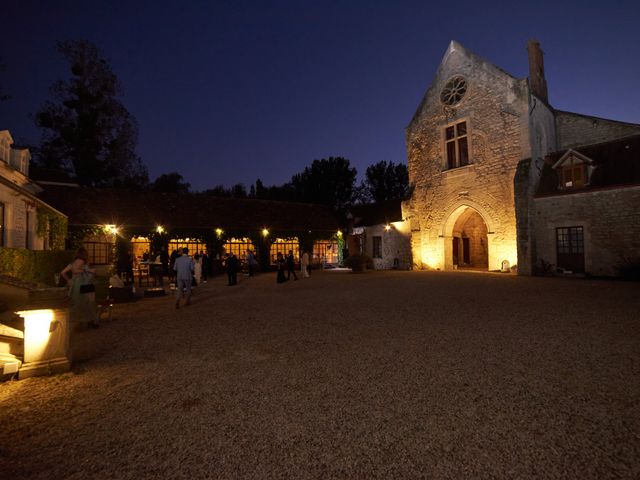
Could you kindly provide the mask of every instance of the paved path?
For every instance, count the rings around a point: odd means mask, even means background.
[[[198,290],[192,306],[175,311],[172,298],[157,298],[115,307],[114,320],[82,335],[81,362],[68,374],[0,384],[0,475],[1,479],[355,478],[569,478],[573,479],[640,478],[640,283],[530,278],[493,274],[418,272],[374,272],[361,275],[333,272],[315,272],[311,279],[276,285],[274,275],[261,275],[228,289],[220,276]]]

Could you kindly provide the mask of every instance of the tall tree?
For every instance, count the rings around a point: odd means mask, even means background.
[[[368,167],[365,174],[365,178],[361,186],[363,198],[369,201],[380,202],[388,200],[405,198],[409,193],[408,169],[403,163],[395,164],[392,162],[381,161]]]
[[[349,160],[342,157],[331,157],[327,159],[314,160],[311,166],[306,168],[302,173],[293,176],[290,183],[295,196],[299,201],[329,205],[336,209],[343,209],[352,202],[356,177],[357,173],[356,169],[350,166]]]
[[[35,116],[36,124],[44,130],[40,146],[36,153],[36,159],[43,167],[63,169],[71,172],[80,184],[98,186],[144,185],[148,182],[147,170],[135,152],[138,132],[137,123],[118,98],[122,92],[120,83],[110,66],[95,45],[85,40],[59,42],[58,50],[70,64],[71,77],[67,80],[59,80],[51,86],[52,101],[47,101]]]
[[[152,191],[167,193],[188,193],[190,189],[190,184],[184,181],[183,176],[176,172],[173,172],[161,175],[149,186]]]

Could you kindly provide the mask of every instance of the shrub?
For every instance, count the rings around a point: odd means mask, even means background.
[[[367,255],[363,253],[359,253],[350,256],[344,260],[345,267],[350,268],[355,271],[363,270],[366,268],[373,269],[373,260]]]
[[[34,250],[0,247],[0,265],[2,265],[2,274],[11,276],[25,281],[45,284],[52,286],[54,285],[54,274],[59,272],[67,265],[71,262],[74,256],[73,252],[62,250]]]

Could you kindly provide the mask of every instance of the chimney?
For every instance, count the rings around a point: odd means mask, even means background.
[[[530,73],[529,77],[532,93],[545,102],[548,103],[548,96],[547,85],[544,72],[544,62],[543,58],[544,52],[540,49],[540,44],[537,40],[529,39],[527,47]]]

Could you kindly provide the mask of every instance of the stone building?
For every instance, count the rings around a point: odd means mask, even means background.
[[[29,165],[31,158],[28,148],[15,148],[13,139],[8,130],[0,130],[0,247],[19,248],[38,250],[48,249],[53,247],[48,223],[54,219],[65,218],[63,214],[37,197],[42,190],[38,185],[29,178]]]
[[[394,199],[379,203],[352,206],[347,214],[348,230],[348,248],[350,253],[364,253],[372,259],[374,269],[378,270],[395,269],[411,269],[411,257],[409,223],[402,220],[401,200]]]
[[[600,276],[615,276],[623,274],[626,267],[640,266],[640,134],[618,140],[564,150],[547,157],[537,191],[534,197],[532,214],[535,228],[537,267],[543,270],[554,266],[564,272],[587,273]]]
[[[410,222],[413,263],[415,268],[452,269],[467,267],[494,270],[516,265],[520,273],[530,274],[538,262],[536,235],[540,232],[536,222],[543,221],[534,214],[534,200],[546,158],[558,151],[626,137],[640,132],[640,126],[555,110],[549,103],[544,71],[543,54],[537,41],[531,40],[528,44],[530,77],[518,79],[452,41],[448,48],[433,80],[406,131],[409,179],[415,187],[411,199],[403,203],[403,218]]]

